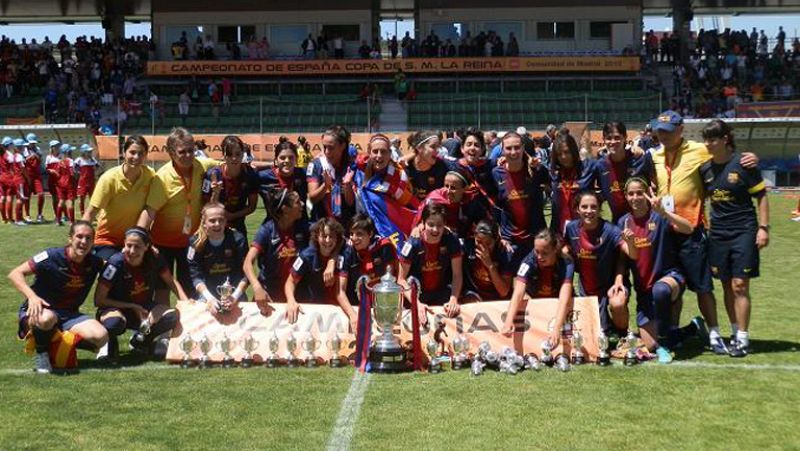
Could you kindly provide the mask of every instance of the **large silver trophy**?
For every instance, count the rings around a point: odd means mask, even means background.
[[[387,267],[386,272],[378,284],[371,288],[367,287],[373,294],[373,316],[381,330],[381,335],[376,338],[370,347],[369,360],[372,372],[387,373],[407,371],[411,369],[406,352],[399,341],[392,332],[394,325],[398,323],[402,311],[403,287],[396,283],[396,279],[392,274],[391,267]],[[358,280],[359,285],[368,281],[367,276],[363,276]]]

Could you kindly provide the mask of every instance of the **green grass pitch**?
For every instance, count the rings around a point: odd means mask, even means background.
[[[437,374],[371,375],[353,405],[361,402],[359,416],[343,422],[340,413],[354,376],[353,369],[240,369],[183,370],[163,363],[143,363],[124,355],[122,369],[105,369],[94,364],[92,353],[80,351],[82,373],[72,376],[35,376],[31,371],[31,359],[22,352],[22,343],[15,338],[17,309],[22,299],[6,280],[0,289],[0,449],[322,449],[326,447],[364,449],[800,449],[800,429],[796,428],[800,391],[800,313],[796,289],[800,267],[800,224],[788,220],[788,213],[797,203],[797,198],[784,194],[771,194],[771,244],[762,255],[762,277],[753,282],[752,356],[737,360],[700,351],[699,341],[690,341],[677,353],[674,365],[646,364],[627,369],[617,362],[612,368],[580,367],[566,374],[553,370],[509,376],[489,371],[477,379],[465,371]],[[51,224],[21,228],[0,224],[0,273],[4,274],[42,248],[64,244],[67,230]],[[686,297],[683,323],[698,312],[693,294]],[[717,300],[723,335],[729,334],[721,299]],[[249,218],[251,236],[257,228],[260,213]],[[93,312],[90,300],[82,310]]]

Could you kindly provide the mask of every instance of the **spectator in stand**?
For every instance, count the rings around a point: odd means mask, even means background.
[[[181,123],[184,124],[189,113],[189,106],[192,101],[189,95],[189,91],[187,88],[179,97],[178,106],[179,114],[181,118]]]

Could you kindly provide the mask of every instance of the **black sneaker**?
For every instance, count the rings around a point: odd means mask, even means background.
[[[737,358],[742,358],[747,356],[749,351],[748,347],[744,345],[737,341],[732,341],[729,347],[729,353],[730,357]]]
[[[135,332],[131,337],[129,342],[130,350],[137,354],[143,355],[145,356],[149,354],[149,346],[144,343],[144,338],[139,332]]]

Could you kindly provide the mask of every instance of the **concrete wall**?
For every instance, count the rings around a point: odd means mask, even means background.
[[[355,55],[362,39],[371,43],[371,14],[369,9],[361,10],[283,11],[268,11],[232,12],[228,11],[206,12],[153,12],[153,33],[157,41],[158,56],[163,59],[170,59],[170,47],[173,42],[168,35],[168,27],[195,26],[203,26],[203,34],[211,34],[217,45],[216,55],[225,55],[225,45],[218,42],[217,25],[256,25],[256,37],[260,40],[265,35],[270,42],[272,56],[297,56],[300,51],[301,40],[294,42],[273,42],[271,28],[275,26],[290,25],[303,26],[316,37],[320,32],[324,24],[335,25],[351,25],[358,24],[360,28],[360,40],[345,42],[345,53],[349,56]],[[246,46],[242,45],[243,55],[246,54]]]
[[[641,26],[642,20],[641,7],[629,5],[605,6],[557,7],[517,8],[461,8],[445,9],[439,8],[421,9],[419,29],[425,38],[430,32],[433,24],[440,23],[461,23],[466,25],[462,32],[469,30],[474,38],[480,31],[492,30],[493,23],[518,23],[521,27],[522,32],[516,34],[521,53],[545,51],[562,51],[603,50],[611,48],[611,39],[591,39],[590,34],[590,22],[601,21],[630,22],[633,26],[634,34],[632,42],[639,44],[641,40]],[[537,22],[575,22],[575,39],[555,39],[541,40],[537,39]],[[502,33],[501,37],[504,43],[508,42],[508,33]]]

